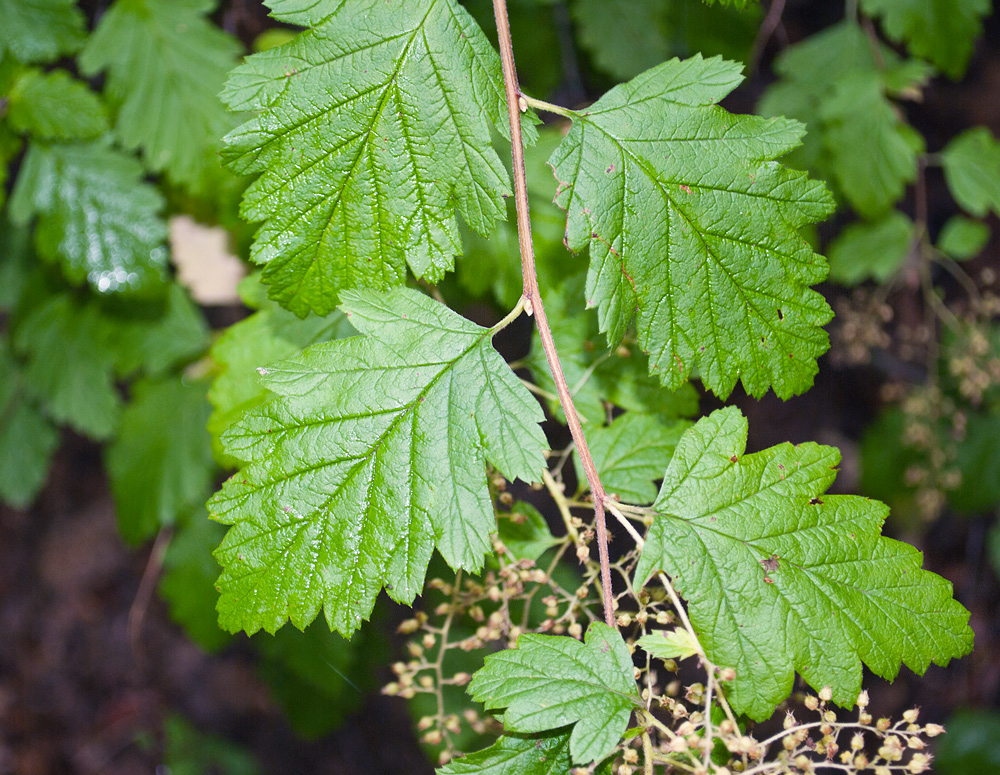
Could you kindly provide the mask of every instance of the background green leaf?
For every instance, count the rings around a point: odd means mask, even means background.
[[[106,462],[121,535],[128,542],[137,543],[152,537],[160,528],[175,524],[178,518],[206,499],[211,492],[214,469],[210,438],[205,426],[211,409],[205,396],[207,383],[174,377],[164,380],[140,380],[133,385],[131,400],[123,412],[117,435],[106,451]]]
[[[142,182],[143,170],[136,160],[97,143],[82,145],[47,145],[32,142],[19,173],[9,207],[11,220],[18,225],[25,225],[36,215],[35,244],[39,254],[47,260],[58,263],[67,279],[75,283],[85,282],[101,293],[149,293],[163,291],[165,280],[167,226],[159,215],[165,202],[156,189]]]
[[[207,15],[215,9],[216,0],[117,0],[102,18],[79,58],[81,70],[90,77],[106,70],[105,94],[117,109],[114,132],[127,150],[141,149],[147,167],[156,172],[165,171],[172,180],[194,190],[204,190],[220,166],[216,153],[220,139],[235,123],[218,97],[228,72],[235,66],[242,47],[237,40],[213,24]]]

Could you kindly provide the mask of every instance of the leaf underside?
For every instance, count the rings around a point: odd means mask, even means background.
[[[697,369],[706,387],[726,397],[740,379],[750,395],[761,396],[771,385],[781,398],[808,389],[817,370],[816,359],[829,346],[821,327],[832,315],[823,298],[808,287],[826,277],[826,265],[796,231],[831,214],[833,201],[823,185],[772,161],[798,145],[804,128],[795,121],[732,115],[715,105],[740,82],[739,64],[698,57],[668,61],[611,90],[588,110],[574,115],[573,128],[550,160],[560,184],[557,201],[567,212],[567,244],[575,251],[589,246],[591,262],[587,285],[587,304],[597,307],[601,328],[614,346],[635,319],[639,343],[650,354],[650,367],[667,387],[677,388]]]
[[[838,450],[813,444],[778,446],[746,455],[747,422],[736,408],[725,408],[701,420],[680,440],[653,508],[657,514],[636,570],[636,584],[644,583],[655,570],[665,571],[688,603],[691,621],[710,660],[735,669],[737,676],[728,693],[734,709],[763,721],[791,691],[796,670],[814,687],[831,686],[836,703],[851,707],[861,689],[862,663],[887,680],[895,678],[902,662],[917,673],[970,652],[973,643],[966,610],[953,599],[950,582],[920,568],[922,556],[914,547],[879,535],[888,507],[862,497],[824,494],[835,478]]]
[[[226,453],[247,463],[208,504],[214,519],[233,525],[217,553],[221,565],[219,613],[221,626],[233,630],[276,630],[288,619],[302,629],[323,609],[331,627],[349,636],[369,614],[383,586],[393,600],[409,604],[422,588],[426,568],[435,546],[454,569],[479,570],[496,528],[486,471],[487,459],[509,478],[538,479],[546,443],[538,423],[544,418],[539,406],[490,345],[491,333],[413,290],[397,289],[386,293],[346,291],[344,309],[361,336],[310,346],[298,357],[261,370],[264,386],[277,397],[248,413],[222,437]]]
[[[262,280],[270,286],[269,295],[300,316],[333,310],[339,290],[359,287],[384,289],[404,283],[407,265],[416,277],[440,281],[461,249],[455,209],[474,230],[485,236],[505,210],[502,197],[509,191],[506,172],[490,143],[491,125],[505,133],[500,60],[483,33],[456,0],[361,0],[349,3],[323,0],[305,6],[271,1],[277,18],[313,26],[290,43],[256,55],[232,73],[222,96],[232,109],[257,111],[257,116],[227,136],[224,156],[233,172],[261,175],[246,192],[241,213],[249,220],[262,222],[250,256],[265,267]]]

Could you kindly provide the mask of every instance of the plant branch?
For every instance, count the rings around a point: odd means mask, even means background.
[[[539,291],[532,242],[521,120],[521,95],[517,80],[506,4],[506,0],[493,0],[511,132],[514,184],[525,306],[529,315],[534,314],[545,354],[555,382],[562,407],[594,500],[595,524],[600,561],[602,594],[605,612],[605,621],[611,628],[615,626],[608,548],[608,538],[604,506],[605,492],[596,470],[560,363]]]

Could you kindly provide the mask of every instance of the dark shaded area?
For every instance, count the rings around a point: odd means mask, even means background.
[[[404,702],[372,695],[338,732],[317,741],[302,741],[290,729],[258,676],[254,653],[240,641],[214,656],[205,655],[169,620],[165,605],[155,596],[142,613],[137,638],[130,642],[129,625],[151,548],[128,549],[118,536],[98,446],[67,433],[42,497],[28,512],[0,509],[0,775],[117,774],[162,772],[164,718],[179,712],[201,731],[233,741],[255,754],[265,773],[357,774],[430,773],[433,768],[422,755]],[[944,721],[957,707],[1000,705],[1000,587],[986,555],[987,517],[964,518],[946,513],[921,534],[899,535],[925,551],[925,567],[953,581],[956,597],[971,611],[977,649],[968,657],[918,678],[905,669],[894,683],[868,679],[874,713],[898,716],[906,708],[922,706],[925,721]],[[784,441],[813,440],[838,446],[845,453],[837,489],[853,492],[857,485],[857,446],[861,433],[882,407],[881,385],[895,376],[892,364],[838,368],[825,357],[812,391],[784,403],[770,395],[761,401],[733,396],[750,420],[752,451]],[[992,16],[964,82],[935,79],[922,103],[907,103],[909,118],[925,136],[932,153],[964,127],[981,123],[1000,133],[1000,18]],[[837,3],[791,1],[786,9],[783,35],[796,41],[841,15]],[[249,42],[270,24],[259,1],[231,0],[215,16],[222,26]],[[956,210],[938,172],[928,178],[932,231]],[[750,110],[769,79],[757,72],[728,105],[735,110]],[[903,320],[919,305],[918,290],[900,289],[887,300]],[[523,339],[498,343],[503,353],[520,358],[531,330],[524,319],[510,329]],[[995,238],[979,265],[1000,266],[1000,246]],[[777,35],[764,51],[762,73],[781,46]],[[107,3],[87,2],[88,9],[98,13]],[[825,287],[831,300],[843,290]],[[705,410],[718,403],[706,397]]]

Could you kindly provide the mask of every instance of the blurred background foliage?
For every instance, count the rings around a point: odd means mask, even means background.
[[[268,399],[254,370],[311,344],[352,334],[343,314],[300,319],[273,303],[243,260],[253,228],[238,217],[246,183],[219,163],[220,138],[240,122],[217,99],[228,72],[245,54],[287,43],[297,30],[274,22],[258,0],[0,0],[0,502],[0,768],[0,772],[168,772],[430,771],[436,743],[415,729],[433,695],[415,693],[407,709],[377,694],[407,643],[396,631],[407,614],[386,605],[351,643],[317,623],[303,633],[286,626],[276,636],[232,637],[216,627],[213,552],[224,530],[208,520],[203,503],[230,466],[215,441],[243,411]],[[828,181],[840,204],[836,217],[804,236],[830,256],[830,280],[822,289],[837,312],[816,390],[785,403],[734,397],[751,417],[751,447],[817,438],[845,451],[840,487],[884,500],[893,507],[888,530],[925,548],[930,566],[953,581],[978,633],[976,654],[917,683],[908,675],[872,690],[887,714],[918,703],[950,728],[938,751],[940,773],[999,772],[996,747],[1000,685],[997,578],[1000,568],[1000,255],[1000,207],[1000,24],[988,0],[782,0],[707,4],[700,0],[509,0],[521,86],[534,97],[576,108],[668,57],[719,55],[746,63],[746,83],[725,101],[728,109],[794,117],[809,127],[804,143],[786,161]],[[580,411],[602,429],[609,455],[622,428],[611,422],[610,403],[646,417],[635,431],[669,447],[698,407],[700,390],[665,394],[650,387],[642,354],[627,345],[608,353],[592,315],[579,305],[585,258],[567,253],[547,159],[565,128],[556,120],[528,152],[528,177],[539,271],[568,371],[586,376]],[[488,239],[463,231],[465,258],[435,291],[474,319],[496,321],[521,295],[513,216]],[[538,560],[551,538],[544,516],[519,500],[499,521],[504,543]],[[527,325],[516,325],[497,344],[546,393],[551,385]],[[422,608],[429,613],[455,576],[441,566]],[[464,1],[491,37],[494,14],[489,0]],[[460,687],[448,689],[448,712],[460,716],[470,705]],[[472,649],[449,667],[472,672],[483,656]],[[374,757],[365,740],[404,741]]]

